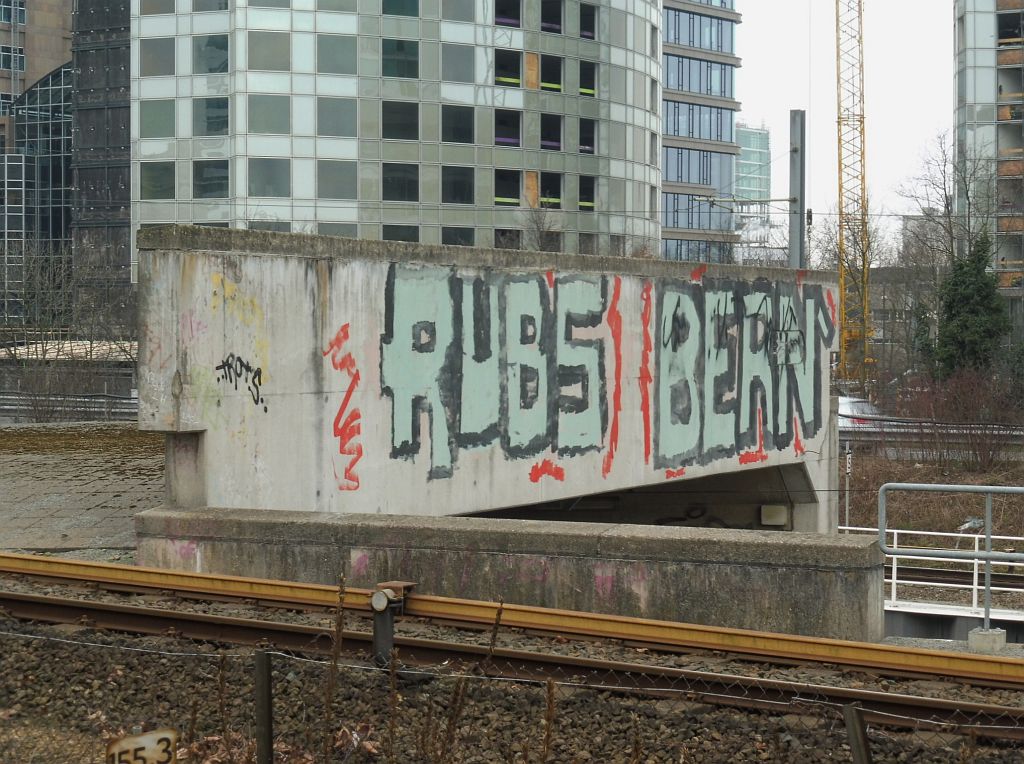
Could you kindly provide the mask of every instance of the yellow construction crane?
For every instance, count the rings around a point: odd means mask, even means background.
[[[836,20],[838,159],[838,258],[840,305],[840,348],[839,377],[850,382],[858,382],[862,390],[866,387],[871,360],[869,351],[870,333],[869,274],[870,244],[867,203],[863,45],[863,0],[836,0]]]

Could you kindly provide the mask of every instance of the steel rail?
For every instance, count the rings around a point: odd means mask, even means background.
[[[1024,686],[1024,659],[800,636],[509,604],[412,594],[406,596],[403,615],[476,628],[492,626],[500,616],[501,626],[571,638],[585,637],[617,641],[664,650],[702,650],[727,652],[756,659],[821,662],[884,671],[904,676],[909,673]],[[90,582],[96,584],[234,598],[290,607],[334,608],[338,599],[337,586],[225,576],[15,554],[0,554],[0,572]],[[369,589],[345,589],[344,609],[369,612]]]
[[[703,702],[711,704],[784,713],[801,707],[828,706],[837,709],[845,704],[860,703],[869,722],[897,729],[926,729],[972,733],[987,739],[1024,740],[1024,708],[941,699],[839,687],[554,654],[543,654],[475,644],[454,643],[396,636],[399,659],[403,668],[444,665],[446,674],[470,668],[478,675],[541,682],[549,679],[599,691]],[[271,646],[299,652],[332,655],[333,631],[313,626],[247,619],[0,591],[0,608],[10,616],[25,620],[86,625],[90,627],[149,635],[183,637],[230,644]],[[351,654],[353,645],[365,652],[372,636],[364,632],[343,631],[342,648]],[[987,717],[993,724],[978,723]]]

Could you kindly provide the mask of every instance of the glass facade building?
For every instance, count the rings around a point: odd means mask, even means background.
[[[740,19],[732,0],[664,0],[662,13],[663,55],[662,155],[663,185],[661,196],[662,256],[672,260],[731,262],[733,245],[738,241],[733,205],[724,199],[733,199],[737,155],[735,114],[739,107],[735,99],[735,74],[739,64],[735,49],[736,27]]]
[[[494,0],[247,0],[133,0],[131,86],[132,226],[176,222],[462,245],[520,247],[587,253],[621,253],[652,246],[660,234],[658,211],[661,58],[659,47],[660,2],[647,0]]]
[[[67,275],[70,269],[71,141],[71,121],[70,108],[72,69],[70,62],[46,75],[15,100],[11,107],[15,130],[15,152],[0,155],[3,169],[3,258],[0,276],[0,320],[16,320],[23,317],[24,304],[21,296],[26,284],[35,278],[60,279]]]

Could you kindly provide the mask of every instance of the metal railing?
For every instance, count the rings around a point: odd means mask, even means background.
[[[889,556],[899,556],[919,559],[932,558],[939,560],[964,560],[984,562],[984,630],[990,630],[992,562],[1024,563],[1024,553],[992,551],[992,495],[1024,495],[1024,487],[1002,486],[984,486],[902,483],[887,483],[879,488],[878,509],[878,523],[879,544],[883,553]],[[889,492],[905,492],[954,493],[980,494],[985,496],[984,538],[986,548],[974,552],[943,549],[898,548],[888,544],[887,523],[887,499]]]
[[[904,529],[887,529],[886,533],[892,539],[890,547],[900,553],[885,556],[891,568],[885,582],[889,590],[887,604],[897,605],[900,601],[897,587],[917,587],[969,591],[971,596],[971,608],[977,611],[984,594],[984,572],[983,561],[977,556],[985,542],[985,534],[978,533],[919,531]],[[910,549],[924,551],[935,549],[950,549],[959,550],[965,544],[965,552],[973,552],[972,559],[952,561],[954,571],[965,569],[971,573],[971,582],[966,584],[913,579],[913,572],[917,566],[901,564],[912,559],[927,562],[952,562],[946,558],[902,554],[903,550]],[[993,535],[992,540],[1005,548],[1024,549],[1024,537]],[[877,534],[878,530],[874,528],[851,526],[840,526],[838,531],[848,533]],[[992,592],[1020,592],[1019,587],[991,586]],[[956,540],[954,546],[940,546],[929,542],[934,540],[940,543]],[[1024,568],[1024,563],[1006,562],[1007,568]],[[922,539],[915,543],[911,539]]]

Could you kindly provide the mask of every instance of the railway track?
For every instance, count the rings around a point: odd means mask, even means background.
[[[501,626],[533,634],[570,639],[600,639],[662,652],[716,651],[765,662],[791,663],[823,663],[907,678],[948,677],[995,686],[1024,687],[1024,659],[1020,659],[808,637],[527,606],[413,594],[404,597],[404,616],[469,629],[490,629],[500,617]],[[293,610],[334,610],[340,597],[337,586],[216,575],[8,553],[0,555],[0,572],[44,580],[77,583],[117,592],[140,593],[166,593],[186,598],[237,601]],[[370,616],[371,589],[346,588],[343,609]]]
[[[970,570],[920,567],[903,563],[899,567],[899,583],[934,584],[954,585],[968,587],[973,586],[975,582],[974,573]],[[991,579],[993,587],[1024,591],[1024,574],[1004,573],[993,571]],[[978,583],[984,585],[984,566],[979,566]],[[892,573],[892,565],[887,563],[885,567],[886,580],[890,580]]]
[[[896,729],[931,729],[1003,740],[1024,741],[1024,707],[967,702],[659,666],[398,636],[394,642],[402,666],[446,666],[446,671],[473,670],[490,676],[535,681],[572,679],[572,685],[613,692],[697,701],[717,705],[789,713],[803,704],[838,708],[853,703],[861,705],[867,722]],[[766,659],[823,661],[858,670],[870,668],[901,676],[957,676],[968,682],[1020,690],[1024,685],[1024,660],[961,654],[704,627],[509,605],[501,607],[501,626],[523,628],[565,638],[600,637],[667,651],[684,647],[718,650]],[[0,590],[0,608],[11,617],[38,622],[84,624],[96,628],[148,635],[173,635],[227,644],[268,645],[300,653],[329,655],[334,647],[334,633],[322,627],[277,621],[240,618]],[[179,592],[196,598],[235,599],[294,609],[337,607],[338,587],[213,576],[15,555],[1,555],[0,570],[67,582],[76,572],[93,585],[120,591]],[[410,595],[406,603],[406,614],[477,628],[498,618],[498,604]],[[348,629],[342,633],[342,648],[366,654],[372,635]],[[359,611],[369,610],[369,591],[348,589],[344,596],[344,607]]]

